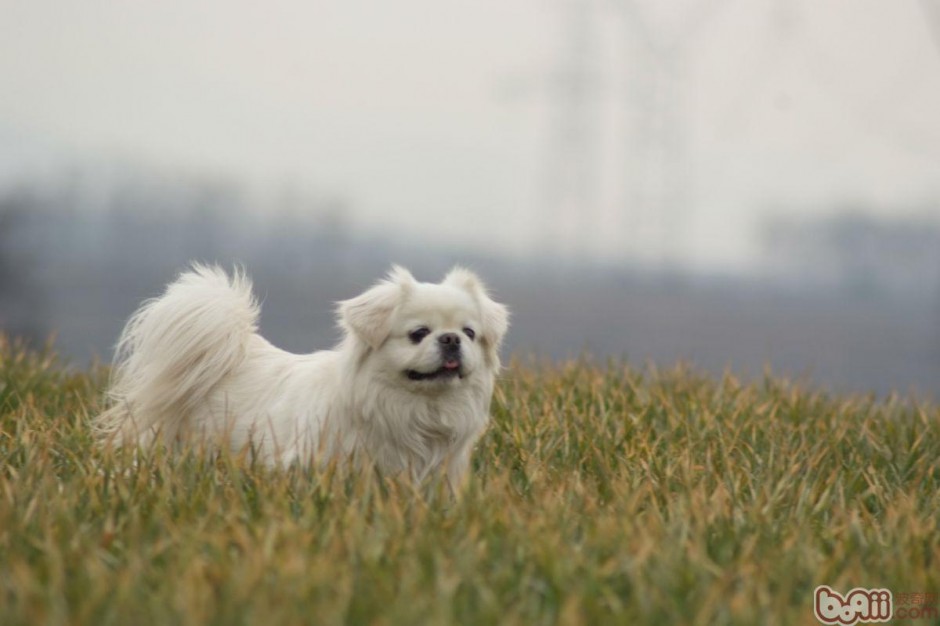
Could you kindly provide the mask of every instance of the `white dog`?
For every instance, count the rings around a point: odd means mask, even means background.
[[[491,397],[499,367],[499,348],[508,327],[508,310],[490,298],[480,280],[470,271],[455,267],[440,284],[419,283],[407,270],[395,267],[386,279],[359,296],[338,304],[338,317],[345,336],[336,349],[299,356],[276,348],[257,333],[259,310],[248,278],[238,271],[231,277],[218,267],[195,266],[170,285],[162,296],[147,302],[130,319],[119,340],[109,393],[110,407],[95,420],[98,431],[116,445],[184,442],[203,437],[220,437],[238,451],[248,445],[268,465],[306,464],[335,458],[374,462],[383,473],[409,472],[418,481],[440,468],[455,489],[468,469],[471,449],[488,422]]]

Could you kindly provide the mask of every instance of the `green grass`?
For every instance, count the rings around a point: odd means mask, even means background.
[[[340,471],[270,471],[223,453],[145,454],[137,462],[95,448],[87,427],[106,377],[103,367],[86,373],[63,367],[50,352],[27,352],[4,341],[0,343],[0,624],[502,624],[812,624],[812,593],[815,585],[886,587],[898,592],[940,592],[940,415],[937,408],[897,399],[828,396],[770,378],[747,386],[729,376],[717,381],[682,368],[661,372],[615,364],[511,365],[498,388],[492,425],[476,451],[472,481],[462,499],[452,503],[438,490],[415,490],[401,482]]]

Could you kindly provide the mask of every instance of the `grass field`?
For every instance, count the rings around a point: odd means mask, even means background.
[[[26,624],[612,624],[813,624],[812,592],[821,583],[844,592],[854,587],[887,587],[895,593],[940,591],[940,412],[933,406],[806,392],[773,378],[747,386],[728,376],[719,381],[682,369],[660,372],[614,364],[510,365],[494,400],[494,421],[475,453],[473,478],[463,498],[454,503],[432,488],[418,492],[403,483],[336,470],[272,472],[225,453],[145,454],[137,464],[95,448],[88,428],[106,372],[82,372],[63,367],[51,353],[28,353],[0,341],[0,625]]]

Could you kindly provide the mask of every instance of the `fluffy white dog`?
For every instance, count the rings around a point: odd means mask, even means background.
[[[170,284],[163,295],[146,303],[129,319],[118,344],[108,397],[111,406],[95,420],[98,431],[115,445],[185,442],[204,437],[221,438],[238,451],[248,445],[268,465],[308,464],[335,458],[374,462],[383,473],[409,472],[417,481],[440,469],[454,488],[460,483],[469,466],[471,449],[488,422],[491,397],[499,367],[499,348],[508,327],[508,310],[490,298],[480,280],[470,271],[455,267],[440,284],[418,283],[408,271],[395,266],[386,279],[359,296],[338,304],[338,317],[345,336],[337,348],[300,356],[278,349],[256,333],[260,308],[253,296],[249,279],[237,270],[231,278],[220,268],[197,265]]]

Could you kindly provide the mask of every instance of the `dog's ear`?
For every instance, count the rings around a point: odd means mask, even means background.
[[[444,278],[443,284],[451,285],[462,289],[469,293],[478,304],[480,308],[483,327],[481,331],[481,336],[491,350],[493,358],[498,358],[498,351],[509,326],[509,311],[505,306],[492,300],[489,296],[486,288],[476,274],[464,268],[456,267]]]
[[[376,349],[383,343],[390,333],[392,315],[416,282],[413,276],[406,269],[394,265],[386,279],[358,296],[338,303],[338,315],[340,325],[347,334],[354,334],[367,344],[371,349]]]

